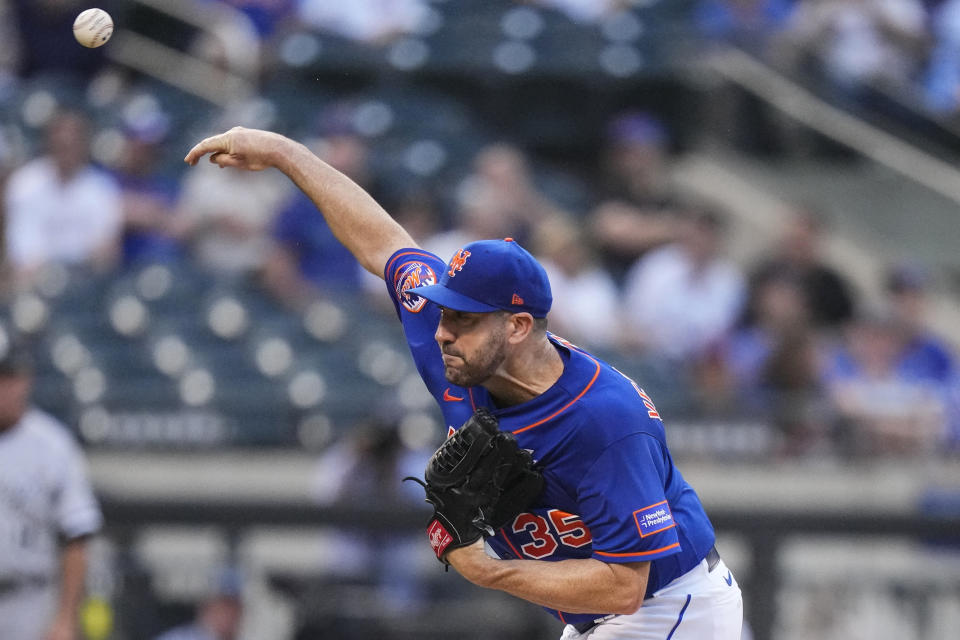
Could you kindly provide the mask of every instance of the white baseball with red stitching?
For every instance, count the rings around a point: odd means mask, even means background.
[[[112,18],[106,11],[98,8],[91,8],[79,13],[73,25],[73,34],[77,41],[82,45],[88,48],[95,48],[103,45],[109,40],[113,33],[114,25]]]

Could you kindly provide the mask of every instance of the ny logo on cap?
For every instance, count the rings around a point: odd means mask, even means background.
[[[456,275],[456,272],[462,270],[468,257],[471,255],[471,252],[459,249],[456,255],[451,259],[449,267],[448,275],[452,277]]]

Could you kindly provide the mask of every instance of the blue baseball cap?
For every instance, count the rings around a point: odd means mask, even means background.
[[[449,262],[438,283],[409,289],[406,293],[418,295],[443,307],[458,311],[483,313],[504,310],[515,313],[527,312],[536,318],[545,318],[552,304],[552,295],[546,271],[534,257],[510,237],[503,240],[484,240],[470,243],[459,249]]]

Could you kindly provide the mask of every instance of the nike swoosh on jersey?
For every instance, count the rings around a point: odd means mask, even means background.
[[[455,396],[450,393],[450,389],[449,387],[444,390],[443,396],[443,400],[449,402],[459,402],[464,400],[464,397]]]
[[[733,581],[731,572],[728,569],[728,574],[724,579],[728,586],[732,586],[732,581]]]

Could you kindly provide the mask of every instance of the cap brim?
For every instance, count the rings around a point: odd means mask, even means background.
[[[498,311],[499,307],[480,302],[462,294],[451,290],[440,284],[434,284],[417,287],[406,290],[405,293],[417,295],[446,308],[463,312],[482,313]]]

